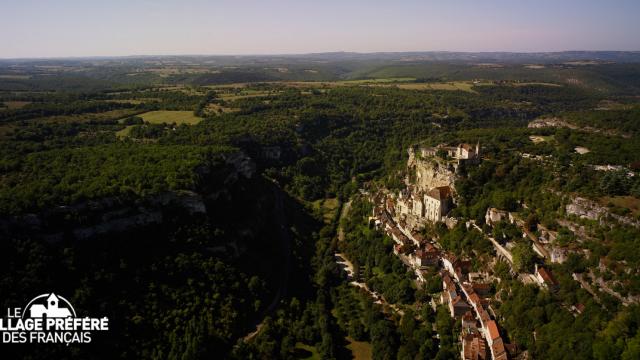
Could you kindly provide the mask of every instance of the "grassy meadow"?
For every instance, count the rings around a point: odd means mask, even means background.
[[[159,111],[152,111],[148,112],[138,115],[140,117],[146,122],[153,124],[161,124],[165,123],[168,124],[175,123],[179,125],[184,124],[192,125],[196,124],[202,120],[202,118],[195,116],[192,111],[170,111],[163,110]]]

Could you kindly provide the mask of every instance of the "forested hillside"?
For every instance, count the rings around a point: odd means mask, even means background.
[[[80,60],[53,64],[59,71],[28,63],[18,70],[1,62],[0,93],[0,291],[4,307],[16,307],[37,294],[52,291],[65,295],[83,316],[108,316],[113,327],[86,346],[10,347],[7,354],[28,358],[180,358],[293,359],[308,358],[339,359],[370,354],[376,359],[452,358],[460,356],[460,323],[439,300],[443,282],[435,268],[421,282],[394,253],[393,239],[371,226],[371,194],[382,189],[395,194],[406,188],[408,148],[420,146],[482,144],[482,162],[457,171],[455,206],[448,215],[457,219],[458,226],[429,225],[421,235],[460,257],[470,257],[475,271],[486,270],[500,280],[491,284],[492,303],[506,338],[521,356],[543,359],[584,358],[635,358],[638,352],[638,305],[598,291],[598,301],[572,279],[572,274],[593,274],[626,298],[640,295],[638,238],[640,214],[638,64],[624,63],[577,66],[547,59],[536,72],[513,60],[488,69],[469,62],[393,62],[345,57],[319,65],[307,59],[271,59],[258,67],[252,58],[237,60],[236,69],[219,70],[233,60],[224,58],[217,65],[162,63],[166,60],[124,61],[92,67]],[[489,207],[516,213],[538,237],[542,228],[562,234],[557,241],[576,253],[567,262],[551,267],[560,284],[555,294],[524,283],[493,259],[494,249],[482,233],[470,228],[471,222],[505,243],[514,241],[518,270],[525,270],[541,260],[520,242],[522,233],[511,225],[484,224]],[[566,213],[576,196],[598,204],[609,216],[593,220]],[[350,285],[335,254],[351,260],[359,287]],[[579,304],[586,308],[580,317],[566,309]]]

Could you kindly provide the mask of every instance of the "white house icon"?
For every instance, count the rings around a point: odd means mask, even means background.
[[[59,299],[55,294],[51,293],[47,299],[46,305],[39,304],[35,304],[30,307],[29,311],[32,318],[40,318],[45,316],[49,318],[60,318],[73,316],[68,308],[58,308]]]

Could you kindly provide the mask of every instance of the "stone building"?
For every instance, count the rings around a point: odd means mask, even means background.
[[[482,360],[489,359],[489,355],[486,348],[486,343],[478,331],[469,331],[471,332],[461,334],[461,345],[462,343],[461,358],[464,360]]]
[[[456,160],[468,160],[479,159],[480,155],[480,143],[478,142],[475,147],[471,145],[466,143],[462,143],[457,146],[447,146],[443,144],[438,145],[434,147],[426,147],[420,148],[420,155],[423,157],[432,157],[436,156],[440,153],[445,153],[449,157]]]
[[[424,197],[424,215],[429,221],[438,222],[442,221],[444,216],[448,213],[451,207],[451,188],[448,186],[441,186],[430,190]]]

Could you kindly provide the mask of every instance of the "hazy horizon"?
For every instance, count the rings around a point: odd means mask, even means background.
[[[640,53],[640,50],[617,50],[613,49],[609,50],[569,49],[568,50],[548,51],[463,51],[435,50],[392,51],[382,51],[362,52],[345,50],[297,53],[230,53],[226,54],[220,53],[187,53],[165,54],[161,53],[153,54],[136,54],[114,55],[94,55],[60,56],[44,56],[22,57],[0,57],[0,60],[34,60],[77,59],[94,59],[127,58],[160,57],[251,57],[256,56],[273,57],[284,56],[282,57],[307,56],[329,54],[357,54],[362,55],[385,54],[435,53],[468,54],[544,54],[579,53],[605,53],[609,52],[616,53]]]
[[[55,2],[39,0],[26,0],[19,3],[6,4],[0,16],[0,40],[4,45],[0,50],[0,59],[45,58],[201,55],[207,56],[290,55],[335,52],[375,53],[380,52],[512,52],[524,53],[580,51],[640,51],[640,23],[635,20],[640,10],[640,2],[629,0],[617,1],[613,4],[595,0],[538,1],[534,3],[516,3],[504,0],[492,0],[481,4],[476,1],[461,0],[444,3],[429,1],[406,0],[392,3],[358,0],[343,2],[331,0],[320,3],[308,1],[277,0],[266,3],[257,0],[239,1],[222,0],[213,2],[201,0],[182,1],[114,0],[107,3],[94,1],[66,0]]]

